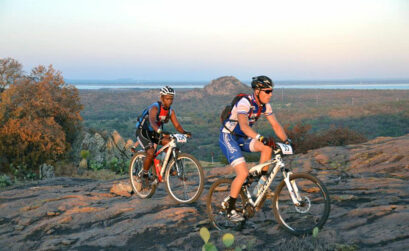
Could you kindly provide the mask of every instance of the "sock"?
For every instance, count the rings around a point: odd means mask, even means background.
[[[230,196],[229,201],[229,212],[234,209],[235,209],[235,205],[237,198],[234,198]]]

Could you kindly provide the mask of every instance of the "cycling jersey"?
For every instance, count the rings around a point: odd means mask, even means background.
[[[257,114],[261,108],[261,112],[266,116],[269,116],[273,114],[271,105],[268,103],[263,106],[257,104],[255,100],[254,94],[248,96],[249,100],[245,98],[240,99],[237,103],[232,109],[231,114],[229,118],[221,128],[221,132],[226,133],[234,132],[233,134],[244,137],[247,137],[242,131],[238,123],[238,114],[244,114],[248,116],[248,121],[250,126],[253,126],[256,120]]]
[[[140,118],[141,120],[137,127],[136,134],[137,139],[140,144],[145,150],[154,147],[154,144],[159,144],[159,134],[154,131],[149,121],[149,112],[153,106],[158,108],[157,116],[156,114],[155,118],[155,122],[158,127],[163,127],[163,124],[167,123],[172,113],[172,109],[170,108],[167,110],[162,107],[161,102],[156,102],[147,107],[143,114]]]
[[[153,106],[157,107],[158,111],[155,122],[158,127],[163,127],[163,124],[167,123],[172,113],[172,108],[170,108],[167,110],[162,107],[161,102],[156,102],[152,104],[147,108],[148,111],[146,117],[147,115],[145,122],[143,126],[143,129],[146,129],[150,131],[154,131],[149,121],[149,112]]]
[[[248,138],[241,129],[238,120],[238,114],[244,114],[248,116],[248,121],[250,126],[253,126],[258,117],[257,118],[257,114],[262,113],[266,116],[272,116],[272,108],[270,104],[261,105],[257,105],[254,95],[248,95],[249,99],[244,98],[240,99],[237,103],[232,109],[229,119],[224,122],[225,123],[220,129],[219,144],[223,153],[226,157],[229,163],[233,167],[241,163],[246,162],[241,151],[250,152],[255,152],[254,146],[256,139]]]

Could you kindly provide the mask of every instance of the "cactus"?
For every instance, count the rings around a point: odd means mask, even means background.
[[[319,231],[318,227],[316,227],[313,229],[312,236],[315,238],[319,237],[318,236]]]
[[[88,150],[81,150],[80,155],[82,159],[79,164],[79,168],[82,169],[86,169],[88,168],[88,164],[87,159],[89,157],[90,153]]]
[[[223,235],[222,240],[224,244],[227,248],[233,245],[234,241],[234,235],[231,234],[231,233],[227,233]]]

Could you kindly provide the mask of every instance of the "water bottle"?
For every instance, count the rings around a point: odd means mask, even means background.
[[[262,175],[259,180],[257,184],[254,189],[253,194],[254,196],[258,196],[259,190],[260,192],[263,186],[266,182],[267,179],[266,176]]]
[[[163,163],[164,160],[166,155],[164,151],[160,153],[157,158],[159,160]]]

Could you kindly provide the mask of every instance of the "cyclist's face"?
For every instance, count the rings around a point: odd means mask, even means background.
[[[161,95],[161,100],[165,108],[169,108],[172,105],[174,97],[173,95],[163,95],[162,97]]]
[[[268,88],[260,90],[259,95],[260,101],[265,104],[269,102],[272,96],[273,90],[272,88]]]

